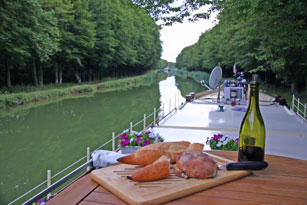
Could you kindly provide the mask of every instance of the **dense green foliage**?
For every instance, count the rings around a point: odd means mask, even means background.
[[[163,59],[160,59],[159,66],[158,67],[159,69],[163,69],[167,67],[169,63],[169,62]]]
[[[6,85],[9,87],[13,84],[29,84],[40,85],[53,82],[57,83],[77,81],[78,82],[96,80],[106,76],[126,76],[144,73],[150,69],[158,67],[160,62],[161,44],[159,37],[159,27],[146,12],[129,1],[123,0],[18,0],[14,1],[2,0],[0,4],[0,86]]]
[[[211,12],[215,10],[219,4],[215,5],[215,4],[220,2],[220,0],[180,0],[182,1],[174,0],[130,0],[135,4],[147,10],[150,14],[156,21],[161,20],[167,25],[171,25],[175,22],[182,22],[186,17],[190,21],[194,21],[200,18],[209,18]],[[206,5],[212,5],[206,12],[196,11],[201,7]]]
[[[196,44],[185,48],[180,54],[177,59],[177,67],[189,70],[199,70],[210,71],[220,62],[223,68],[224,74],[231,76],[234,63],[236,64],[239,71],[258,72],[262,75],[266,82],[273,83],[278,86],[290,86],[293,94],[299,91],[307,91],[307,71],[306,66],[307,62],[306,58],[307,54],[306,48],[307,42],[307,27],[306,23],[307,15],[307,2],[299,0],[274,0],[270,1],[264,0],[216,0],[212,1],[208,0],[185,0],[178,2],[175,0],[133,0],[134,3],[146,9],[155,19],[164,20],[165,24],[171,24],[175,22],[181,22],[186,18],[192,21],[199,18],[208,18],[212,11],[219,11],[219,23],[211,30],[204,33]],[[211,5],[206,12],[197,11],[200,7],[206,5]]]
[[[252,72],[257,72],[261,74],[266,82],[274,82],[279,85],[291,86],[293,94],[299,90],[306,90],[307,84],[307,27],[306,23],[307,15],[307,2],[298,0],[285,1],[281,0],[268,1],[264,0],[232,0],[228,1],[219,1],[217,5],[222,9],[219,15],[219,23],[215,27],[201,35],[198,42],[191,46],[184,48],[177,58],[177,67],[189,70],[199,70],[210,71],[220,62],[225,74],[231,75],[234,62],[236,64],[239,71]]]

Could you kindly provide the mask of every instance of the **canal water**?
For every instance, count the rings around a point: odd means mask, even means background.
[[[128,127],[130,122],[137,122],[141,120],[144,114],[148,114],[152,113],[154,108],[164,107],[165,114],[171,106],[176,106],[184,101],[174,76],[166,79],[149,87],[141,87],[123,91],[117,91],[105,93],[96,93],[93,97],[69,99],[27,110],[22,113],[17,113],[4,118],[0,118],[0,161],[1,165],[0,174],[0,204],[6,204],[21,195],[46,179],[46,170],[50,169],[54,174],[86,155],[86,147],[90,147],[92,151],[111,138],[112,131],[118,134]],[[194,83],[192,79],[189,82]],[[111,149],[111,145],[107,148]]]

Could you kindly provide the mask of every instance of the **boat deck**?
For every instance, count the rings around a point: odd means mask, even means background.
[[[216,93],[212,94],[188,103],[180,110],[178,110],[159,123],[159,126],[154,128],[155,131],[165,138],[165,141],[177,141],[184,140],[189,141],[192,143],[196,142],[206,144],[207,137],[211,137],[215,134],[221,134],[234,137],[239,137],[239,131],[241,123],[248,105],[237,105],[234,107],[228,104],[224,105],[224,112],[219,112],[218,104],[212,102],[216,97]],[[265,152],[268,154],[290,157],[300,159],[307,159],[307,149],[304,148],[307,143],[307,123],[290,111],[287,107],[272,103],[273,99],[269,96],[260,93],[260,108],[264,121],[266,129],[266,143]],[[210,146],[206,145],[204,150],[210,150]]]
[[[307,129],[306,122],[301,120],[294,114],[283,106],[272,104],[272,99],[269,98],[260,102],[260,107],[265,124],[267,134],[266,138],[265,161],[269,162],[269,167],[260,171],[253,171],[252,175],[181,198],[171,201],[165,204],[280,204],[307,204],[307,150],[304,148],[307,143]],[[234,107],[225,104],[224,112],[217,112],[218,106],[207,96],[186,104],[181,110],[178,110],[160,122],[158,126],[153,129],[168,141],[173,141],[186,140],[192,142],[196,142],[205,143],[208,137],[218,133],[226,135],[238,137],[241,122],[245,113],[246,105],[238,105]],[[97,204],[126,204],[125,202],[109,191],[91,179],[89,174],[86,174],[56,195],[46,204],[88,204],[92,205]],[[230,160],[237,161],[237,152],[231,151],[212,151],[206,144],[205,151]]]
[[[203,191],[175,200],[171,201],[166,204],[214,204],[234,204],[238,205],[243,204],[307,204],[307,161],[303,160],[289,158],[270,155],[266,155],[265,160],[269,163],[269,167],[260,171],[253,171],[252,175]],[[76,181],[53,198],[47,202],[48,205],[69,204],[93,205],[104,204],[126,204],[126,203],[103,187],[98,184],[91,179],[89,173]],[[231,151],[207,151],[216,155],[235,161],[237,158],[237,152]]]

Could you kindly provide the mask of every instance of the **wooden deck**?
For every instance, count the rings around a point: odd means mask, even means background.
[[[183,198],[166,203],[169,204],[217,204],[302,204],[307,205],[307,161],[271,155],[266,155],[265,160],[269,163],[269,167],[260,171],[253,171],[253,174],[247,177],[218,186],[204,191],[199,192]],[[126,204],[126,203],[92,180],[89,175],[86,175],[75,182],[47,202],[48,205],[55,204],[79,204],[83,205],[87,204],[91,205],[104,204]],[[207,151],[222,157],[235,161],[237,160],[237,152],[227,151]]]

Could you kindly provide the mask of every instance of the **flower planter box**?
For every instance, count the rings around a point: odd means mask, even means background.
[[[144,146],[159,142],[163,142],[164,140],[158,133],[156,134],[151,130],[140,132],[133,131],[133,132],[130,136],[130,132],[129,130],[125,130],[119,137],[119,146],[123,154],[128,154],[132,153],[138,149],[140,147],[144,147]]]
[[[139,146],[124,146],[126,147],[121,147],[121,152],[124,154],[130,154],[137,150],[137,149],[141,147]]]
[[[212,138],[207,137],[206,145],[210,145],[211,150],[222,150],[237,151],[238,149],[238,144],[239,138],[236,138],[228,136],[224,136],[221,134],[214,134]]]

